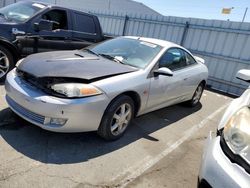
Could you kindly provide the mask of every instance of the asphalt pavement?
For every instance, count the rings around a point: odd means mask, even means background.
[[[136,118],[122,139],[114,142],[107,142],[98,137],[95,132],[67,134],[49,132],[41,129],[17,117],[8,107],[4,98],[5,93],[3,85],[0,85],[0,187],[103,187],[195,187],[197,182],[197,177],[204,143],[209,131],[215,132],[217,126],[226,107],[232,99],[226,96],[206,90],[203,95],[201,102],[196,108],[189,108],[181,105],[177,105],[153,112]]]

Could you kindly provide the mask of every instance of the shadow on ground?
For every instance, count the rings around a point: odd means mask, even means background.
[[[4,81],[0,81],[0,86],[3,85],[4,85]]]
[[[221,94],[221,95],[229,97],[234,99],[240,97],[237,95],[231,94],[221,91],[215,89],[210,86],[207,86],[206,89],[207,90],[214,93]]]
[[[171,126],[171,124],[201,109],[202,105],[200,104],[194,108],[190,108],[179,105],[166,108],[147,114],[135,119],[132,125],[128,129],[125,135],[119,140],[112,142],[108,142],[98,137],[95,132],[85,133],[66,134],[49,132],[35,126],[19,118],[8,108],[0,111],[0,136],[17,151],[30,158],[44,163],[57,164],[66,164],[83,162],[114,151],[119,149],[139,139],[143,138],[151,140],[152,142],[156,142],[159,140],[150,136],[150,134],[167,126]]]

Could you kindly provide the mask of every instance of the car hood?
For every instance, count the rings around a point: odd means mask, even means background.
[[[107,59],[100,56],[97,56],[88,52],[80,51],[76,50],[74,51],[64,51],[50,52],[31,55],[26,58],[18,65],[17,69],[32,75],[36,77],[52,77],[75,78],[88,80],[105,78],[121,74],[137,71],[138,69],[130,66],[121,64]]]
[[[250,107],[250,87],[238,98],[233,100],[228,107],[225,112],[222,118],[220,124],[219,122],[218,130],[220,130],[225,127],[226,124],[233,115],[240,109],[246,106]]]
[[[0,24],[8,25],[12,25],[17,24],[17,22],[13,20],[8,20],[1,16],[0,17]]]

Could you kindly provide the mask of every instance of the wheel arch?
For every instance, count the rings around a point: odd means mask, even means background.
[[[20,54],[17,47],[5,39],[4,38],[0,38],[0,46],[2,46],[8,50],[9,50],[9,51],[13,56],[14,62],[15,64],[20,57]]]
[[[107,110],[112,103],[114,101],[118,98],[124,95],[129,97],[133,100],[135,109],[134,116],[136,117],[138,113],[141,106],[141,98],[139,94],[135,91],[129,90],[131,91],[125,91],[121,93],[112,99],[107,107],[105,111]]]
[[[121,94],[122,95],[126,95],[130,97],[134,102],[135,107],[135,111],[134,116],[136,117],[138,113],[141,106],[141,98],[139,94],[137,92],[133,91],[128,91]]]
[[[110,101],[103,114],[101,122],[97,130],[97,133],[102,137],[107,140],[115,140],[122,136],[124,132],[116,137],[112,136],[111,137],[111,133],[107,132],[107,128],[106,124],[107,122],[107,118],[105,118],[109,109],[116,100],[120,98],[118,97],[129,97],[133,101],[135,109],[134,114],[135,117],[140,107],[140,97],[138,93],[134,91],[125,91],[116,96]]]
[[[204,88],[206,85],[206,80],[202,80],[199,84],[203,84]]]

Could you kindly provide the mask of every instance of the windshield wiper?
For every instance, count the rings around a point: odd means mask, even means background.
[[[87,49],[83,49],[83,51],[86,51],[93,54],[97,56],[98,56],[100,55],[96,53],[90,49],[86,48]]]
[[[116,58],[110,55],[106,54],[98,54],[101,56],[114,61],[121,64],[125,64],[123,62]]]
[[[84,58],[84,56],[78,53],[75,53],[74,55],[79,57]]]

